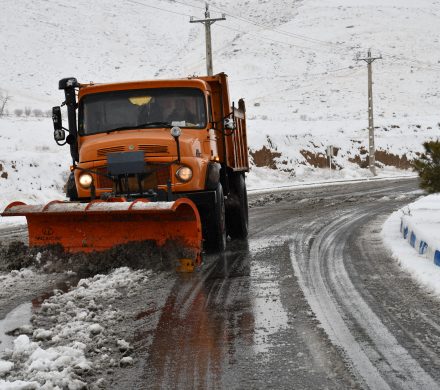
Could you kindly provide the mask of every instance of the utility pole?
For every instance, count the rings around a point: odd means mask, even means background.
[[[328,158],[330,171],[330,175],[331,177],[332,169],[332,163],[333,149],[333,145],[329,145],[326,150],[326,154]]]
[[[369,168],[373,175],[376,176],[375,157],[375,151],[374,128],[373,105],[372,82],[372,64],[375,60],[382,59],[382,56],[378,57],[372,57],[371,53],[371,49],[369,49],[366,58],[357,57],[357,61],[362,60],[367,63],[368,71],[368,107],[369,129]]]
[[[208,4],[206,2],[205,19],[196,20],[192,16],[190,19],[190,23],[203,23],[205,27],[206,54],[207,72],[208,77],[213,75],[212,45],[211,38],[211,25],[217,21],[226,20],[225,14],[222,14],[222,18],[210,18],[210,14]]]

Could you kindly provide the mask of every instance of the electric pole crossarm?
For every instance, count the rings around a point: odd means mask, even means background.
[[[225,20],[227,19],[224,17],[219,18],[205,19],[193,19],[191,16],[190,23],[208,23],[208,22],[212,24],[213,23],[216,21],[220,21]]]
[[[367,62],[367,64],[370,64],[376,60],[378,60],[382,59],[382,56],[378,57],[371,57],[371,53],[369,50],[368,55],[368,57],[364,58],[357,57],[356,60],[358,61],[362,61],[360,60]]]

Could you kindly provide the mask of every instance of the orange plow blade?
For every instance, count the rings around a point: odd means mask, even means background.
[[[28,224],[29,238],[29,246],[44,246],[58,244],[62,245],[67,252],[82,252],[103,251],[118,245],[136,241],[143,241],[152,240],[159,246],[163,246],[167,241],[171,241],[186,251],[196,264],[200,264],[201,258],[202,235],[200,217],[195,204],[187,198],[181,198],[173,202],[150,202],[145,199],[139,199],[132,202],[122,201],[108,201],[96,200],[89,203],[79,203],[56,201],[51,202],[45,205],[27,205],[21,202],[14,202],[7,206],[1,216],[25,216]]]

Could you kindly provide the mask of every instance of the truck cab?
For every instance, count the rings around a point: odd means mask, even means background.
[[[60,107],[54,107],[53,112],[55,139],[59,144],[69,143],[72,157],[71,175],[67,184],[67,195],[71,201],[86,202],[95,199],[123,198],[128,199],[142,198],[154,202],[175,200],[182,197],[191,199],[196,205],[202,222],[203,236],[208,247],[218,250],[225,249],[227,233],[234,238],[244,238],[247,234],[247,199],[244,174],[249,170],[248,164],[244,100],[240,100],[237,108],[230,105],[226,74],[222,73],[214,76],[169,80],[138,81],[106,84],[80,84],[73,77],[61,80],[59,86],[65,93],[68,112],[69,129],[62,127]],[[69,132],[67,139],[64,130]]]

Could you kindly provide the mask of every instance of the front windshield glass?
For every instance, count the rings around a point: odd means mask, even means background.
[[[86,135],[126,129],[178,126],[192,128],[206,128],[206,112],[205,101],[203,92],[197,89],[185,88],[157,88],[155,89],[131,90],[116,91],[86,95],[81,101],[79,113],[79,131],[81,135]]]

